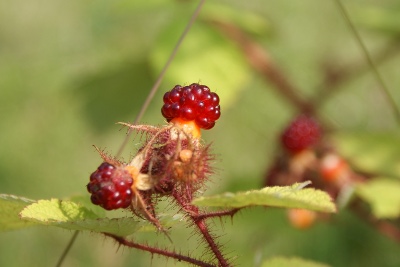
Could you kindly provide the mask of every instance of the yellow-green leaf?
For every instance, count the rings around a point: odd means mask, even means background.
[[[201,197],[194,200],[193,204],[200,206],[219,207],[224,207],[239,208],[249,206],[266,206],[286,208],[301,208],[324,212],[336,212],[336,207],[327,193],[322,191],[311,188],[303,188],[308,182],[303,183],[297,183],[291,186],[282,186],[266,187],[260,190],[256,190],[234,193],[228,193],[207,197]]]
[[[370,204],[372,209],[373,214],[378,218],[396,218],[400,216],[400,182],[397,180],[385,178],[379,178],[360,185],[356,189],[356,194],[360,196],[364,200]]]
[[[20,214],[21,218],[40,224],[59,227],[72,230],[87,230],[97,232],[104,232],[122,236],[126,236],[138,231],[147,231],[151,228],[154,232],[155,229],[149,222],[132,217],[116,218],[100,218],[94,213],[92,211],[81,205],[71,201],[65,201],[57,199],[52,199],[50,200],[40,200],[36,203],[27,206]]]

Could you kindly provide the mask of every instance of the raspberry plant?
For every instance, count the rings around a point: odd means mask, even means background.
[[[2,152],[0,175],[7,178],[0,182],[0,230],[22,229],[29,226],[46,225],[82,232],[88,231],[99,234],[80,235],[69,254],[59,260],[60,265],[307,266],[317,264],[298,257],[330,263],[332,266],[398,266],[399,181],[396,93],[379,90],[386,87],[372,78],[384,79],[394,89],[397,80],[397,30],[391,19],[398,17],[396,4],[345,3],[357,28],[353,36],[360,34],[370,53],[367,53],[367,62],[352,49],[351,36],[339,22],[343,19],[327,2],[302,3],[302,7],[283,2],[205,4],[199,17],[193,16],[183,44],[171,52],[186,22],[190,3],[124,4],[80,3],[91,15],[85,16],[84,26],[69,30],[68,25],[80,25],[68,20],[69,11],[76,19],[82,14],[66,5],[55,13],[51,7],[35,11],[38,16],[26,16],[28,8],[14,18],[12,9],[2,13],[6,31],[0,31],[6,41],[1,64]],[[21,265],[21,259],[12,254],[22,249],[33,265],[53,266],[67,241],[70,231],[55,231],[48,227],[2,234],[0,265]],[[320,130],[309,136],[300,131],[300,143],[287,147],[281,141],[296,118],[312,118]],[[178,82],[186,93],[181,103],[168,96]],[[113,146],[118,146],[123,132],[118,132],[119,127],[134,135],[117,151]],[[220,95],[220,101],[202,101],[207,87]],[[33,18],[57,14],[50,22],[40,26]],[[100,158],[92,152],[91,143],[100,146]],[[105,166],[113,172],[104,172],[95,168]],[[62,62],[63,68],[56,68],[54,61]],[[164,105],[164,121],[158,110]],[[299,233],[289,227],[290,223],[304,233]],[[270,259],[273,255],[287,255],[287,257]],[[379,78],[378,63],[385,79]],[[71,41],[82,34],[78,44]],[[116,128],[112,123],[126,120]],[[372,15],[385,20],[369,20]],[[132,124],[132,111],[138,118]],[[158,79],[151,74],[161,73]]]

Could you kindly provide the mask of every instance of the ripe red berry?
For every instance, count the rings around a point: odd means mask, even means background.
[[[104,161],[97,169],[96,171],[91,174],[90,181],[87,185],[88,192],[92,194],[91,199],[92,203],[100,206],[107,210],[110,210],[129,207],[131,203],[133,194],[131,187],[133,183],[133,180],[128,171],[123,168],[114,166]]]
[[[306,115],[301,115],[291,122],[291,124],[286,128],[281,136],[281,140],[282,144],[287,150],[291,152],[296,153],[313,146],[319,141],[321,134],[321,129],[317,121],[310,117],[304,116]]]
[[[211,92],[207,86],[195,83],[184,87],[177,85],[170,91],[165,93],[163,99],[164,104],[161,110],[162,114],[167,120],[168,122],[175,118],[180,118],[189,121],[194,120],[199,127],[205,129],[209,129],[213,128],[221,113],[220,111],[219,98],[217,94],[213,92]]]

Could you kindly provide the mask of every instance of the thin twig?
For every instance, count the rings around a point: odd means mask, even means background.
[[[352,32],[358,44],[363,52],[364,56],[372,71],[376,79],[380,85],[380,87],[390,105],[392,110],[399,125],[400,125],[400,110],[397,105],[392,96],[386,84],[378,70],[369,53],[366,47],[357,30],[351,20],[344,6],[340,0],[334,0],[342,14],[349,28]]]
[[[67,246],[64,250],[62,254],[57,263],[56,267],[60,267],[62,264],[65,258],[69,252],[77,237],[79,233],[80,232],[76,230],[74,233]]]
[[[178,50],[193,24],[198,16],[203,5],[206,0],[200,0],[200,1],[185,28],[182,34],[178,40],[170,56],[149,93],[140,110],[133,123],[133,124],[137,124],[142,118],[144,114],[152,100],[160,85],[165,75],[165,74],[176,55]],[[133,132],[132,129],[129,129],[127,134],[116,155],[118,158],[122,153],[128,142],[131,134]]]
[[[364,63],[356,62],[352,63],[349,63],[344,66],[332,66],[326,65],[322,67],[325,71],[325,78],[323,82],[316,87],[315,91],[317,92],[313,98],[313,102],[316,109],[322,106],[328,99],[329,101],[331,95],[339,90],[339,85],[340,85],[356,77],[361,75],[367,71],[370,71],[370,67]],[[388,60],[392,58],[399,53],[399,45],[400,43],[398,39],[395,39],[386,45],[386,46],[376,53],[374,62],[377,65],[381,64]]]

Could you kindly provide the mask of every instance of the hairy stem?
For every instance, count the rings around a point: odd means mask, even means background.
[[[241,208],[237,208],[235,209],[223,211],[219,211],[206,213],[195,215],[195,219],[207,219],[215,217],[219,217],[220,218],[225,216],[229,216],[233,217],[240,209]]]
[[[197,227],[202,235],[204,239],[207,243],[209,248],[215,256],[218,261],[218,266],[225,267],[230,266],[227,260],[221,252],[219,244],[216,243],[215,238],[211,235],[206,223],[205,222],[207,216],[200,214],[199,209],[195,206],[182,199],[179,194],[174,193],[173,195],[178,203],[187,214],[193,222]],[[213,214],[217,217],[216,213]],[[226,214],[221,215],[227,215]]]
[[[219,266],[224,267],[230,266],[229,265],[227,261],[222,254],[222,253],[219,248],[219,245],[214,241],[214,237],[211,235],[205,222],[205,218],[199,219],[195,217],[191,217],[194,222],[202,234],[207,243],[208,243],[209,247],[212,251],[216,257],[219,263]]]
[[[149,252],[152,254],[156,254],[175,259],[175,260],[187,262],[194,265],[204,267],[215,267],[215,266],[206,262],[187,256],[171,251],[167,251],[167,250],[149,246],[147,245],[136,243],[132,241],[126,240],[125,238],[110,234],[105,233],[105,235],[110,237],[117,241],[120,244],[129,247]]]

